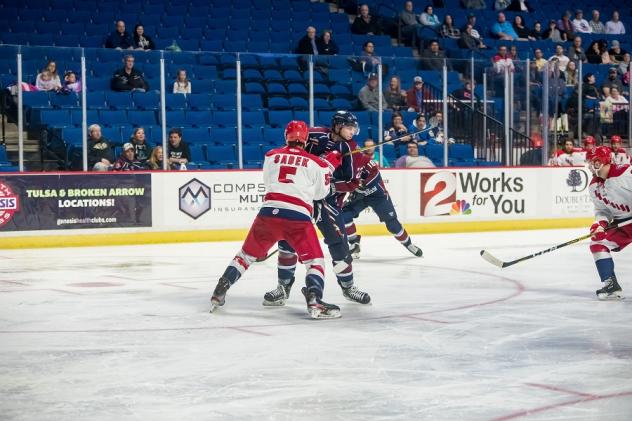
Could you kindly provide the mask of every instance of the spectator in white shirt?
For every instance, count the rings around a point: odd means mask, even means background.
[[[564,53],[564,49],[561,44],[560,46],[559,43],[556,47],[555,55],[549,58],[549,61],[552,62],[557,59],[559,71],[561,72],[565,72],[567,66],[570,60],[569,57],[565,56]]]
[[[584,33],[592,33],[592,29],[588,22],[583,17],[583,11],[578,9],[575,13],[575,18],[572,22],[573,27],[575,32]]]
[[[612,19],[606,23],[605,28],[605,34],[625,34],[625,28],[623,24],[619,19],[619,11],[614,11],[612,15]]]
[[[186,70],[180,69],[178,71],[176,80],[174,82],[173,89],[173,93],[190,94],[191,92],[191,83],[187,77]]]

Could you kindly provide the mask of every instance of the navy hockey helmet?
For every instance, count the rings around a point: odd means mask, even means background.
[[[357,118],[354,114],[348,111],[338,111],[332,116],[331,125],[332,131],[336,125],[340,125],[344,126],[353,127],[354,129],[354,135],[358,136],[360,130]]]

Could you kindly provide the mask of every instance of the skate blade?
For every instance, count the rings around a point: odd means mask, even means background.
[[[338,310],[332,310],[325,312],[322,309],[314,307],[314,308],[310,307],[309,309],[308,307],[308,312],[311,318],[316,319],[331,319],[340,318],[342,313]]]
[[[360,258],[360,254],[358,253],[351,253],[351,257],[355,260],[358,260]]]
[[[370,296],[366,302],[364,302],[358,301],[346,296],[343,293],[343,297],[347,300],[351,302],[363,305],[367,305],[371,304],[371,300]]]
[[[612,294],[605,293],[597,294],[598,299],[602,301],[613,301],[626,299],[625,298],[623,291],[619,291],[621,292],[610,293]]]
[[[286,300],[269,301],[264,299],[264,300],[262,303],[263,306],[272,307],[276,307],[285,306],[286,302]]]
[[[211,306],[209,312],[212,313],[218,308],[224,305],[225,301],[221,301],[217,299],[214,297],[212,297],[211,300]]]

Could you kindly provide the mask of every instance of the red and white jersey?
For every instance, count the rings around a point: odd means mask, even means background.
[[[614,149],[611,153],[613,163],[619,165],[631,164],[630,156],[627,153],[625,149],[621,148],[619,148],[615,151]]]
[[[596,220],[605,220],[609,221],[615,219],[619,220],[632,217],[632,166],[628,165],[616,165],[612,164],[610,168],[607,179],[603,180],[594,176],[589,187],[591,199],[594,203]]]
[[[585,164],[586,154],[582,148],[574,148],[571,154],[567,153],[562,149],[558,150],[555,156],[549,161],[549,165],[554,166],[581,166]]]
[[[330,192],[330,180],[332,172],[328,163],[315,156],[310,154],[299,148],[292,148],[287,146],[266,152],[263,168],[263,175],[266,193],[262,207],[290,210],[311,217],[313,208],[313,202],[325,198]]]

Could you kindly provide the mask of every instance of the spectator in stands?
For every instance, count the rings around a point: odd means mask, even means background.
[[[186,169],[186,165],[190,162],[191,158],[189,149],[187,143],[182,140],[182,133],[180,129],[174,128],[169,131],[169,140],[167,157],[168,159],[168,164],[171,169]]]
[[[517,40],[518,36],[510,23],[506,21],[505,13],[500,12],[498,15],[497,21],[492,27],[491,31],[498,39],[505,40]]]
[[[565,32],[558,30],[557,24],[555,20],[550,20],[548,29],[543,33],[542,40],[550,40],[556,43],[563,42],[567,41],[567,35]]]
[[[629,52],[625,52],[623,56],[623,60],[619,63],[619,67],[618,70],[621,75],[625,75],[630,69],[631,56]]]
[[[578,81],[579,72],[578,72],[576,63],[574,61],[570,61],[567,66],[566,69],[564,76],[565,78],[566,86],[573,86],[577,85]]]
[[[437,15],[433,11],[433,7],[429,5],[424,9],[424,11],[420,16],[420,22],[422,26],[438,31],[441,25],[441,23]]]
[[[514,63],[520,60],[519,54],[518,53],[517,46],[514,44],[510,46],[510,51],[509,49],[508,55],[514,62]]]
[[[413,132],[422,131],[420,133],[413,135],[413,140],[419,144],[425,146],[429,143],[435,144],[434,134],[431,131],[431,126],[427,123],[425,113],[418,113],[415,119],[409,127],[408,131],[412,133]]]
[[[339,52],[339,48],[335,42],[332,38],[332,30],[324,30],[321,36],[317,40],[317,48],[320,54],[325,55],[337,55]]]
[[[591,43],[586,53],[588,63],[595,64],[611,64],[610,54],[608,54],[607,43],[605,40],[596,40]]]
[[[359,9],[360,13],[355,19],[351,27],[351,32],[355,34],[362,35],[378,35],[382,33],[381,26],[378,18],[373,17],[369,13],[369,6],[366,4],[362,4]]]
[[[37,75],[36,82],[36,86],[37,90],[42,91],[58,92],[62,89],[58,79],[53,79],[51,74],[48,70],[44,70]]]
[[[536,21],[533,28],[530,33],[530,36],[535,40],[541,40],[543,39],[543,35],[541,23],[538,21]]]
[[[133,42],[133,47],[138,50],[155,50],[155,45],[153,41],[149,36],[144,33],[144,28],[142,24],[137,24],[134,29]]]
[[[368,148],[361,152],[368,157],[374,161],[380,166],[380,154],[378,150],[376,150],[375,143],[372,138],[367,138],[364,143],[364,147]],[[388,160],[384,159],[381,166],[383,168],[390,168]]]
[[[527,13],[530,13],[534,11],[534,8],[531,6],[527,0],[512,0],[510,5],[506,8],[506,10],[511,11]]]
[[[473,83],[469,80],[465,80],[463,87],[457,89],[453,91],[451,95],[458,100],[470,103],[473,99],[475,103],[478,101],[478,97],[476,95],[473,91]]]
[[[98,124],[93,124],[88,127],[88,166],[94,171],[107,171],[111,169],[114,158],[114,154],[112,146],[110,142],[102,136],[101,128]]]
[[[393,144],[397,147],[402,144],[404,144],[412,140],[412,136],[405,136],[409,132],[404,123],[402,112],[396,111],[392,114],[390,126],[387,129],[384,134],[384,140],[389,141],[396,138],[400,138]]]
[[[569,49],[568,56],[571,61],[576,63],[580,62],[585,63],[587,62],[587,58],[581,45],[582,44],[582,40],[580,36],[576,36],[573,41],[573,45]]]
[[[162,146],[157,146],[152,150],[150,158],[147,161],[149,169],[154,170],[163,170],[163,150]]]
[[[446,58],[444,51],[439,49],[439,44],[437,41],[433,40],[430,44],[429,48],[423,51],[421,63],[423,67],[428,70],[443,70],[444,61]],[[450,69],[451,65],[449,62],[447,64]]]
[[[620,43],[618,40],[613,40],[611,43],[611,47],[608,52],[612,63],[617,64],[622,62],[627,51],[621,48]]]
[[[592,11],[592,18],[589,24],[591,28],[593,34],[601,34],[605,33],[605,28],[604,24],[600,21],[600,12],[596,9]]]
[[[389,81],[389,85],[384,91],[384,97],[387,103],[389,108],[394,111],[406,110],[406,92],[401,87],[401,82],[399,76],[392,76]]]
[[[146,139],[144,128],[140,127],[135,128],[131,137],[130,137],[129,141],[134,147],[135,157],[141,164],[146,165],[148,160],[150,157],[152,152],[152,148],[147,144]]]
[[[409,37],[414,37],[418,43],[422,38],[422,34],[421,34],[423,27],[420,23],[417,16],[414,12],[413,7],[413,1],[406,1],[405,3],[404,10],[401,11],[399,15],[399,20],[401,27],[401,31],[404,36]]]
[[[430,98],[430,94],[424,86],[423,80],[421,76],[415,76],[413,80],[413,86],[406,92],[407,96],[407,104],[409,112],[423,112],[425,107],[424,104],[425,100]]]
[[[562,32],[566,34],[566,39],[568,40],[574,37],[574,31],[572,23],[570,19],[571,15],[570,11],[567,10],[562,16],[560,20],[558,20],[557,25],[558,29]]]
[[[487,6],[485,0],[461,0],[461,4],[463,8],[468,9],[482,10],[487,8]]]
[[[602,97],[596,85],[596,79],[595,75],[591,73],[588,73],[584,76],[582,90],[584,99],[598,100]]]
[[[116,27],[115,31],[110,34],[107,38],[105,44],[105,48],[110,48],[122,50],[127,49],[134,49],[134,44],[133,40],[131,36],[125,29],[125,25],[124,21],[120,20],[116,22]]]
[[[520,160],[520,166],[538,166],[542,165],[542,150],[543,142],[540,133],[532,133],[531,139],[532,139],[531,146],[532,144],[533,149],[530,149],[521,155]]]
[[[134,146],[130,143],[124,143],[121,154],[116,161],[112,169],[114,171],[133,171],[146,169],[143,165],[135,156],[135,151]]]
[[[111,80],[111,90],[120,92],[131,91],[145,92],[149,90],[149,86],[144,79],[142,74],[134,68],[134,57],[131,55],[126,55],[123,60],[124,62],[124,67],[115,72]]]
[[[368,75],[367,83],[360,90],[358,94],[358,98],[363,109],[370,111],[379,111],[379,100],[381,93],[379,89],[379,81],[378,77],[376,73],[372,73]],[[382,104],[383,108],[388,108],[388,104],[382,95]]]
[[[316,30],[313,26],[309,26],[306,30],[306,35],[299,40],[298,45],[294,52],[297,54],[310,55],[318,55],[319,53],[316,41]]]
[[[608,76],[603,82],[601,86],[602,87],[602,91],[606,97],[609,95],[612,88],[617,88],[618,92],[622,93],[624,89],[622,81],[618,78],[618,67],[611,67],[608,72]]]
[[[448,14],[445,16],[444,21],[441,27],[440,32],[441,36],[445,38],[460,39],[460,30],[454,26],[452,16]]]
[[[56,61],[51,60],[47,62],[45,69],[45,70],[49,71],[53,80],[58,84],[61,85],[61,79],[57,69]]]
[[[191,83],[187,76],[186,70],[182,69],[178,69],[176,80],[175,79],[173,86],[173,93],[176,94],[178,93],[187,95],[191,93]]]
[[[547,60],[543,57],[543,53],[541,49],[537,48],[536,48],[534,52],[534,60],[537,71],[542,72],[547,62]]]
[[[511,1],[509,0],[495,0],[494,5],[494,10],[497,11],[502,11],[507,9],[511,3]]]
[[[363,45],[363,51],[359,61],[362,63],[363,72],[367,76],[372,73],[377,73],[377,68],[380,63],[380,59],[375,55],[375,49],[373,41],[366,41]]]
[[[520,15],[516,15],[514,18],[513,28],[518,36],[517,40],[523,41],[532,40],[536,40],[531,34],[531,30],[525,27],[523,17]]]
[[[435,166],[433,162],[428,158],[424,156],[419,156],[419,149],[417,143],[412,141],[407,144],[407,154],[397,159],[395,163],[395,168],[434,168]]]
[[[572,20],[573,29],[575,33],[592,33],[592,29],[588,21],[583,18],[583,12],[580,8],[575,11],[575,19]]]
[[[472,26],[471,36],[477,39],[478,41],[483,42],[482,37],[481,37],[479,32],[476,28],[476,17],[477,16],[472,13],[468,14],[468,19],[466,23],[461,32],[464,32],[468,24]]]
[[[64,83],[62,88],[62,92],[67,93],[73,92],[77,93],[81,92],[82,86],[81,81],[77,79],[75,72],[71,71],[67,71],[64,76]]]
[[[606,23],[605,28],[605,34],[625,34],[625,28],[622,22],[619,20],[620,16],[618,11],[613,11],[611,20]]]
[[[459,47],[464,49],[477,50],[487,48],[483,43],[481,39],[473,36],[472,34],[474,30],[472,25],[469,23],[467,23],[465,29],[461,34],[458,43]]]
[[[615,86],[610,87],[610,95],[605,98],[600,104],[600,114],[602,123],[610,124],[616,121],[627,121],[626,115],[628,107],[628,102],[626,98],[620,94],[620,90]]]
[[[558,44],[557,46],[556,44],[555,54],[549,58],[550,63],[551,62],[555,62],[553,61],[557,60],[558,67],[560,71],[561,72],[565,72],[567,66],[570,60],[564,53],[564,49],[562,45]]]
[[[431,115],[429,120],[429,124],[433,129],[429,131],[430,136],[437,142],[441,144],[444,140],[443,127],[443,113],[440,111],[434,111]],[[447,140],[451,143],[454,143],[454,140],[451,138]]]
[[[515,70],[514,66],[513,61],[509,56],[507,51],[507,47],[503,45],[498,47],[497,53],[492,59],[494,71],[498,74],[504,74],[505,71],[513,72]]]

